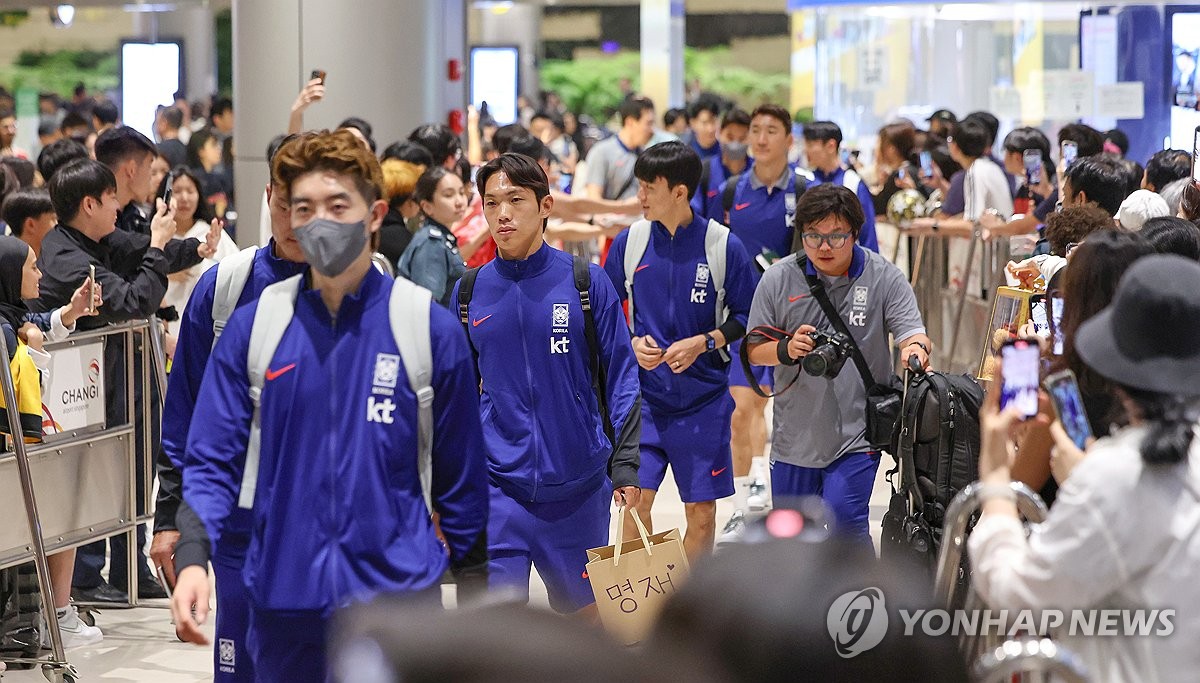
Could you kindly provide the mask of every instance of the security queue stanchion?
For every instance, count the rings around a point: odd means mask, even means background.
[[[975,255],[981,236],[977,229],[972,236],[968,247],[966,263],[963,273],[963,278],[958,295],[951,333],[951,340],[949,348],[949,361],[952,365],[957,357],[958,345],[962,320],[965,311],[967,297],[970,287],[971,277],[975,267]]]
[[[9,364],[6,360],[9,356],[6,339],[0,334],[0,358],[5,359],[0,376],[0,383],[5,403],[8,428],[17,464],[23,498],[33,551],[33,560],[36,570],[41,598],[42,610],[49,632],[53,659],[43,664],[51,680],[77,680],[77,674],[66,660],[56,609],[30,466],[21,426],[14,382]]]

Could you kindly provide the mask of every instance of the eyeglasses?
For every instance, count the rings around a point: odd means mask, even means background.
[[[831,249],[839,249],[843,247],[852,235],[848,233],[833,233],[826,235],[814,232],[804,232],[802,238],[805,246],[814,249],[819,249],[822,245],[827,243]]]

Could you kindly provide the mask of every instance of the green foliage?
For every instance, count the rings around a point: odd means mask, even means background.
[[[540,66],[541,88],[558,92],[568,109],[601,121],[607,120],[619,105],[623,97],[620,87],[622,79],[629,78],[635,90],[640,86],[640,58],[637,53],[623,52],[617,54],[571,60],[546,60]],[[700,50],[688,48],[684,56],[685,78],[689,83],[698,78],[705,90],[725,97],[748,109],[767,101],[787,103],[791,76],[787,73],[763,73],[726,63],[731,59],[727,48]]]
[[[49,53],[40,51],[21,51],[12,66],[0,67],[0,81],[12,90],[25,87],[45,92],[54,92],[69,98],[75,85],[81,81],[91,90],[110,90],[118,86],[118,54],[114,51],[76,50],[63,50]]]
[[[635,53],[621,53],[614,55],[576,60],[546,60],[539,68],[542,89],[553,90],[559,94],[568,109],[579,114],[587,114],[600,123],[607,120],[622,102],[623,96],[620,87],[622,79],[629,78],[636,90],[640,77],[640,57]]]
[[[0,26],[9,27],[16,27],[28,20],[29,14],[27,10],[16,10],[0,12]]]

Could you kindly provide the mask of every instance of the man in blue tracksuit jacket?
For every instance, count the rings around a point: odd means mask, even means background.
[[[725,249],[722,287],[726,311],[717,311],[717,285],[705,243],[710,230],[728,233],[724,226],[710,226],[707,219],[693,214],[688,199],[695,191],[701,172],[701,159],[691,148],[679,142],[666,142],[645,150],[634,164],[646,220],[616,236],[604,267],[623,299],[630,297],[627,285],[632,291],[633,347],[639,364],[643,392],[640,482],[644,493],[637,511],[652,530],[650,511],[669,463],[685,507],[687,523],[684,545],[690,559],[698,559],[711,552],[715,536],[716,500],[734,493],[729,431],[733,402],[727,390],[725,346],[743,336],[755,289],[754,269],[738,237],[731,235],[717,247]],[[635,264],[627,253],[634,231],[645,248]],[[637,529],[627,525],[626,540],[637,539]],[[649,243],[640,239],[648,227]]]
[[[155,540],[167,533],[179,539],[178,529],[187,529],[194,512],[184,506],[182,521],[176,511],[181,505],[180,494],[183,474],[189,466],[185,449],[200,387],[215,339],[213,312],[218,269],[232,266],[227,262],[205,272],[198,281],[182,319],[163,411],[163,454],[168,460],[157,465],[160,481],[174,484],[160,486],[156,510],[169,512],[165,516],[178,526],[163,526],[156,515]],[[254,671],[246,644],[248,606],[241,576],[250,536],[250,513],[245,510],[236,510],[230,517],[220,545],[212,556],[218,604],[215,631],[218,647],[214,648],[214,681],[221,683],[249,683],[254,681]],[[237,309],[255,302],[267,286],[307,271],[303,253],[292,231],[288,197],[273,178],[267,190],[273,239],[255,253],[252,268],[237,300]],[[193,565],[205,568],[209,558],[207,539],[202,537],[180,540],[160,556],[152,553],[153,559],[162,566],[168,583],[175,584],[175,572]]]
[[[274,174],[290,198],[293,230],[311,270],[300,288],[293,315],[266,370],[260,401],[261,445],[252,502],[251,537],[242,574],[250,604],[249,649],[259,678],[294,681],[325,680],[324,644],[334,610],[382,593],[401,593],[440,604],[439,579],[449,566],[457,571],[485,562],[487,507],[486,464],[471,354],[457,321],[443,307],[430,302],[433,405],[432,499],[447,546],[438,540],[418,477],[417,402],[406,376],[389,321],[389,299],[394,282],[371,266],[369,235],[378,230],[386,211],[378,162],[349,133],[335,130],[286,143],[275,156]],[[187,444],[184,498],[203,523],[214,546],[219,549],[242,490],[253,411],[247,367],[251,329],[260,306],[257,302],[239,309],[228,323],[205,371]],[[191,566],[181,572],[177,588],[203,612],[203,573]],[[175,615],[189,633],[198,625],[179,611],[177,599]]]
[[[610,499],[634,507],[638,502],[638,447],[641,418],[638,376],[628,330],[617,296],[601,268],[589,264],[590,286],[587,291],[594,318],[606,415],[594,387],[581,293],[576,287],[573,257],[544,243],[544,224],[553,206],[546,175],[534,159],[509,152],[484,165],[477,174],[485,214],[500,257],[459,281],[452,301],[458,301],[478,363],[482,384],[481,410],[488,449],[490,482],[489,585],[527,599],[531,566],[536,566],[548,589],[551,606],[559,612],[577,611],[595,602],[585,572],[587,549],[608,544]],[[611,422],[611,442],[604,418]]]

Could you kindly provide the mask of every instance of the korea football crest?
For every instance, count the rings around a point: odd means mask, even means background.
[[[556,355],[569,353],[570,339],[568,335],[570,310],[569,303],[553,303],[552,308],[552,333],[550,337],[550,354]]]

